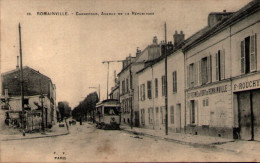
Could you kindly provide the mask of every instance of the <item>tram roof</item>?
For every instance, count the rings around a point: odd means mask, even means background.
[[[96,104],[96,107],[104,105],[112,106],[110,105],[116,105],[120,106],[120,102],[118,100],[114,99],[107,99],[105,100],[104,100]]]

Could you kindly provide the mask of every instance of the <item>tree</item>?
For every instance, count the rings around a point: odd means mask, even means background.
[[[60,101],[62,102],[58,102],[58,108],[61,116],[61,120],[62,122],[65,117],[70,117],[71,115],[71,107],[70,107],[68,102],[66,101]]]
[[[73,118],[77,120],[80,120],[80,118],[85,117],[87,117],[87,115],[91,115],[92,117],[92,114],[95,108],[96,104],[98,101],[98,96],[97,92],[94,92],[87,95],[87,96],[84,100],[80,102],[78,106],[77,106],[73,109],[72,114]]]

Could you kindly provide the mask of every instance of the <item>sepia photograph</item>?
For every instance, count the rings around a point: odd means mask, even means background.
[[[19,162],[216,162],[260,162],[260,6],[260,0],[93,0],[0,0],[0,154],[0,163]]]

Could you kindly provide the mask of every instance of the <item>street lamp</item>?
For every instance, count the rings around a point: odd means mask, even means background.
[[[44,111],[43,104],[45,100],[45,98],[43,94],[39,96],[39,101],[41,102],[42,110],[42,123],[41,121],[42,132],[45,133],[44,122]]]

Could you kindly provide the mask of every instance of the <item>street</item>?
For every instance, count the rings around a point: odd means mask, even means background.
[[[70,134],[65,136],[23,140],[3,141],[0,143],[1,162],[78,162],[89,162],[96,161],[100,162],[125,161],[170,161],[254,161],[255,156],[251,156],[241,153],[230,152],[217,149],[198,148],[187,145],[183,145],[163,140],[141,136],[137,136],[123,131],[115,130],[103,130],[97,129],[91,124],[83,123],[85,124],[80,126],[78,122],[76,125],[70,126]]]

